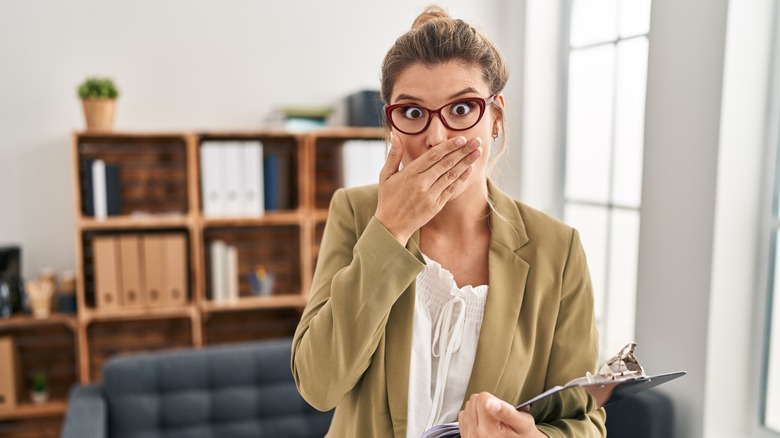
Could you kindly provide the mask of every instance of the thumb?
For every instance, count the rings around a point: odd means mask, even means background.
[[[400,165],[403,154],[403,148],[397,145],[391,134],[391,145],[387,155],[386,160],[380,172],[380,181],[384,181],[391,177],[393,174],[397,173]]]
[[[505,424],[514,430],[518,431],[523,429],[522,414],[516,410],[513,406],[493,396],[486,404],[487,411],[493,416],[495,420]]]

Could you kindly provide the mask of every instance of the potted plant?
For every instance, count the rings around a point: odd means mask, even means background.
[[[30,398],[33,403],[38,404],[46,403],[49,398],[49,394],[46,375],[44,371],[37,371],[32,373],[31,378]]]
[[[87,130],[111,131],[113,128],[115,109],[115,102],[119,95],[119,91],[114,82],[111,78],[103,77],[88,77],[78,86],[78,94],[82,102],[86,120]]]

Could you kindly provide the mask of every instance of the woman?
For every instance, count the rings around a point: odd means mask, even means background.
[[[377,185],[337,191],[333,197],[309,300],[294,337],[291,366],[300,392],[311,405],[324,411],[336,407],[329,437],[418,437],[431,426],[459,420],[462,436],[532,437],[537,436],[604,436],[604,413],[590,398],[561,400],[520,413],[511,406],[596,369],[599,341],[593,313],[593,298],[586,262],[576,231],[554,219],[506,196],[486,176],[506,145],[503,91],[508,75],[503,59],[492,43],[465,22],[452,19],[441,8],[432,7],[418,17],[411,30],[399,38],[386,56],[382,70],[382,88],[391,145]]]

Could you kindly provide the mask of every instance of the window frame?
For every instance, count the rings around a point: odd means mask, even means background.
[[[774,315],[777,320],[772,322],[772,309],[773,301],[779,299],[774,290],[776,282],[780,282],[780,278],[775,271],[780,243],[780,47],[780,7],[776,4],[774,8],[774,20],[771,51],[770,94],[767,115],[767,126],[765,146],[765,165],[763,181],[764,193],[762,193],[761,222],[757,236],[758,260],[756,273],[757,277],[754,299],[754,321],[752,345],[753,352],[752,393],[758,396],[751,397],[750,404],[752,433],[759,438],[780,438],[780,429],[774,430],[766,426],[765,421],[769,359],[769,348],[772,323],[780,324],[780,315]],[[780,362],[775,366],[780,367]]]

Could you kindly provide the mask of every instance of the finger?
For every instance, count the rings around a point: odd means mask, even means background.
[[[380,181],[385,181],[398,171],[403,155],[403,148],[399,145],[397,145],[397,141],[391,139],[391,145],[387,155],[386,160],[380,172]]]
[[[475,162],[482,152],[481,147],[482,141],[480,137],[476,137],[469,140],[465,146],[448,154],[432,167],[436,169],[436,173],[443,175],[452,170],[464,162],[468,164]]]
[[[482,154],[481,140],[475,137],[469,145],[461,150],[466,154],[460,156],[458,161],[453,166],[452,161],[447,157],[440,162],[440,167],[432,174],[438,178],[431,182],[430,190],[440,194],[451,186],[463,181],[473,169],[473,165]],[[454,193],[454,186],[448,190]],[[460,150],[452,154],[461,154]],[[469,148],[474,146],[474,150]]]
[[[459,413],[458,421],[462,436],[470,437],[470,432],[477,429],[478,421],[475,402],[477,394],[473,394],[466,403],[464,410]]]
[[[435,186],[430,189],[431,192],[438,193],[437,204],[440,208],[450,200],[458,190],[459,186],[465,182],[473,172],[474,169],[473,164],[469,165],[458,175],[457,172],[449,173],[444,176],[440,177]],[[457,177],[454,181],[449,179],[451,175],[457,175]]]
[[[432,147],[427,151],[421,155],[408,166],[416,172],[422,173],[434,166],[446,156],[452,152],[460,149],[467,144],[467,139],[462,136],[457,136]]]

